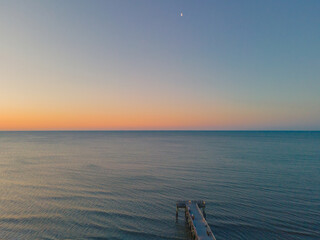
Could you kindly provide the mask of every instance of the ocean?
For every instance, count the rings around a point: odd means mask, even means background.
[[[190,239],[185,223],[182,210],[177,223],[175,218],[176,200],[198,199],[206,201],[207,220],[217,240],[228,239],[305,239],[320,239],[320,132],[242,131],[111,131],[74,132],[0,132],[0,239],[130,239],[134,240],[167,239]]]

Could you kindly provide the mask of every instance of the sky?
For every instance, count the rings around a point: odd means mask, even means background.
[[[267,1],[175,0],[126,0],[91,1],[73,0],[42,0],[32,1],[0,0],[0,130],[291,130],[320,130],[320,1],[272,0]]]

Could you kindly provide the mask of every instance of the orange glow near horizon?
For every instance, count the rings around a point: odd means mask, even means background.
[[[246,114],[239,114],[235,111],[226,111],[218,110],[214,113],[206,112],[206,110],[198,111],[179,111],[175,109],[170,110],[160,109],[151,112],[146,109],[136,109],[129,111],[99,111],[101,112],[87,110],[85,111],[50,111],[22,110],[5,114],[1,116],[0,123],[0,130],[4,131],[25,130],[117,130],[198,130],[206,130],[245,129],[249,126],[254,127],[265,124],[266,115],[255,116],[253,112],[247,111]]]

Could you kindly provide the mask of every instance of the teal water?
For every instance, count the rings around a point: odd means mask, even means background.
[[[143,239],[188,239],[185,223],[181,211],[179,221],[175,223],[175,200],[202,199],[206,201],[207,220],[217,239],[320,239],[320,132],[0,132],[0,239]]]

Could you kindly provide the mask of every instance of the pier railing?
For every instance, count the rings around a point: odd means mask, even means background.
[[[193,235],[194,239],[198,239],[199,238],[197,232],[196,228],[194,224],[191,216],[190,213],[186,207],[185,212],[185,214],[187,222],[190,227],[191,234]]]

